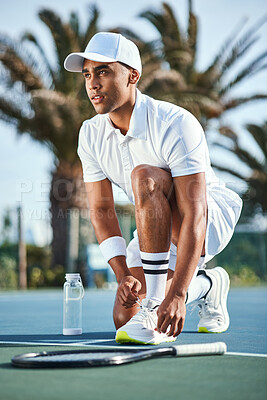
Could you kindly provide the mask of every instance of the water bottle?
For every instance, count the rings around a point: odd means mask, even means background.
[[[65,276],[66,281],[64,284],[64,290],[63,313],[63,335],[78,335],[82,334],[82,299],[84,295],[84,289],[82,283],[81,278],[79,273],[67,273]]]

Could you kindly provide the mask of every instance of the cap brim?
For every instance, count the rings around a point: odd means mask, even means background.
[[[81,52],[79,53],[72,53],[67,56],[64,62],[64,68],[69,71],[72,72],[82,72],[83,65],[84,63],[84,59],[93,60],[91,61],[100,62],[116,62],[117,60],[102,55],[97,53],[89,53]]]

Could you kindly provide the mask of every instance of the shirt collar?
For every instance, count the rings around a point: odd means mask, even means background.
[[[129,129],[126,135],[127,137],[131,137],[146,140],[147,136],[147,106],[145,97],[137,88],[136,96],[136,100],[130,121]],[[115,133],[115,129],[108,114],[106,114],[106,138],[108,139],[112,133]]]

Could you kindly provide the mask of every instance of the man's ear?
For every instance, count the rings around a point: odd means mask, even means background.
[[[138,82],[139,78],[139,72],[137,70],[133,69],[132,69],[130,74],[129,83],[134,84],[136,84]]]

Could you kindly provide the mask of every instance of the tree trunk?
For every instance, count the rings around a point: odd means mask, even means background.
[[[26,245],[23,236],[22,215],[22,210],[20,206],[17,210],[18,214],[18,258],[19,280],[19,289],[27,289],[27,264]]]
[[[82,170],[79,162],[73,165],[60,161],[56,169],[52,174],[52,180],[50,192],[50,202],[51,222],[53,234],[52,243],[52,269],[57,265],[63,266],[66,272],[69,265],[68,255],[69,251],[68,248],[71,244],[69,242],[68,237],[71,237],[68,231],[69,225],[69,219],[71,214],[71,210],[76,209],[75,216],[77,219],[79,216],[79,211],[77,214],[77,210],[83,210],[88,209],[88,205],[84,185],[82,178]]]

